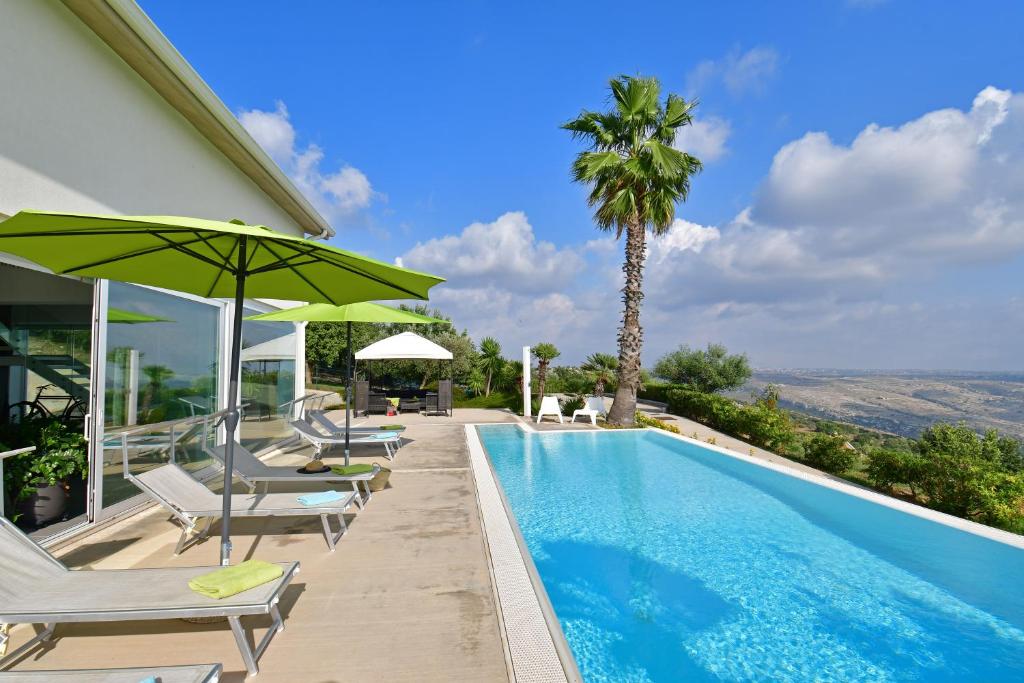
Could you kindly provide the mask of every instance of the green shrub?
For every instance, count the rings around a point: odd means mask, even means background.
[[[840,474],[850,469],[856,461],[856,452],[848,447],[845,438],[841,436],[834,436],[823,434],[816,434],[805,447],[805,454],[804,459],[807,464],[823,471],[835,474]]]
[[[879,449],[869,453],[866,471],[866,475],[874,487],[891,493],[895,485],[900,484],[908,485],[912,496],[916,498],[921,482],[923,462],[920,456],[912,452],[887,449]]]
[[[733,419],[735,432],[738,436],[745,437],[747,441],[759,447],[775,451],[782,451],[795,439],[795,432],[787,414],[775,408],[768,402],[760,401],[754,404],[739,407]]]
[[[560,403],[561,411],[563,415],[572,415],[574,411],[584,408],[585,404],[585,398],[581,395],[577,395],[565,400]]]
[[[739,407],[733,400],[714,394],[709,394],[683,389],[674,389],[668,392],[668,411],[675,414],[697,421],[710,427],[730,434],[735,433],[736,417],[739,411]]]
[[[666,383],[644,383],[643,388],[638,391],[637,396],[639,399],[653,401],[663,403],[668,403],[669,399],[668,395],[671,390],[687,390],[686,386]]]

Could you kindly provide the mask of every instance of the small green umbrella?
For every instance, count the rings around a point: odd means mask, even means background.
[[[136,324],[166,322],[175,322],[169,319],[117,308],[109,308],[107,316],[108,323],[123,324]]]
[[[239,417],[237,407],[243,301],[246,296],[342,304],[381,299],[427,299],[429,289],[444,279],[405,269],[316,242],[236,220],[228,222],[173,216],[115,216],[23,211],[0,223],[0,250],[21,256],[59,273],[102,278],[160,287],[215,298],[229,298],[235,301],[229,375],[222,524],[221,563],[229,564],[231,493],[234,439]]]
[[[430,317],[413,312],[369,302],[363,302],[339,306],[324,304],[311,304],[304,306],[250,316],[245,320],[305,322],[305,321],[346,322],[346,343],[347,353],[345,406],[346,410],[345,451],[345,464],[349,465],[350,447],[350,402],[352,375],[352,351],[351,334],[353,322],[424,324],[436,323],[451,324],[448,320]]]

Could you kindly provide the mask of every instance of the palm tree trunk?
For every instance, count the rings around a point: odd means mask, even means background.
[[[643,297],[642,284],[646,247],[646,234],[644,225],[634,218],[627,227],[627,234],[624,265],[625,285],[623,289],[624,315],[618,338],[619,346],[619,359],[617,371],[618,382],[613,403],[607,418],[609,423],[625,426],[635,423],[636,397],[640,381],[641,367],[642,332],[639,320],[640,307]]]
[[[538,402],[543,399],[544,395],[546,380],[546,363],[542,361],[538,365],[538,384],[537,388],[538,394]]]
[[[489,396],[491,392],[491,388],[492,374],[490,368],[487,373],[486,379],[485,392],[485,396]]]

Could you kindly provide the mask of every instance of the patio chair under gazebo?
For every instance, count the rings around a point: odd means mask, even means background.
[[[404,332],[376,342],[355,353],[355,361],[390,360],[426,360],[449,361],[450,378],[438,381],[438,391],[434,393],[428,392],[425,397],[424,407],[426,413],[438,413],[453,414],[452,393],[452,381],[454,370],[453,353],[439,345],[412,332]],[[367,412],[376,407],[372,405],[373,397],[368,393],[368,383],[357,382],[355,413]]]

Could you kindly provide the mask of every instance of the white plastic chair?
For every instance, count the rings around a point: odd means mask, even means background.
[[[560,406],[556,397],[554,396],[543,396],[537,415],[536,423],[540,423],[545,414],[557,416],[559,423],[564,423],[564,422]]]
[[[602,397],[592,396],[586,398],[585,407],[574,411],[570,422],[575,422],[576,417],[581,415],[590,418],[593,425],[596,425],[596,420],[598,415],[606,415],[606,411],[604,405],[604,400]]]

